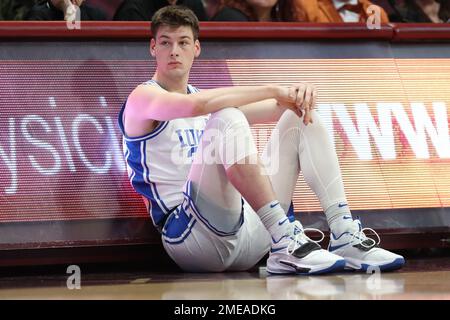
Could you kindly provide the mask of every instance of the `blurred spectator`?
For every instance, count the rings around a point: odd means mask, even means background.
[[[296,4],[295,3],[296,0],[245,0],[241,1],[237,0],[222,0],[220,10],[210,19],[216,21],[286,21],[284,22],[300,21]]]
[[[206,14],[209,19],[215,16],[222,6],[222,0],[202,0],[205,10]]]
[[[81,21],[87,20],[91,20],[95,21],[100,20],[105,20],[106,16],[101,10],[89,6],[84,4],[84,0],[51,0],[38,4],[34,5],[31,9],[26,15],[24,19],[27,20],[67,20],[67,13],[71,11],[67,9],[69,9],[75,5],[79,7],[80,11],[80,17]]]
[[[395,10],[395,14],[391,17],[391,21],[397,22],[414,23],[419,23],[423,22],[428,23],[434,22],[435,23],[441,23],[450,22],[450,0],[410,0],[396,1],[390,0],[391,5]]]
[[[104,12],[106,16],[106,20],[112,20],[114,15],[116,12],[118,8],[123,2],[125,0],[86,0],[86,2],[85,3],[92,7],[98,8]]]
[[[114,20],[134,21],[151,21],[153,14],[159,9],[168,5],[182,5],[187,7],[191,9],[196,15],[199,20],[202,21],[208,20],[202,0],[132,0],[125,0],[118,9],[114,17]]]
[[[373,3],[367,0],[295,0],[303,13],[303,19],[307,22],[327,22],[331,23],[350,22],[366,22],[368,17],[372,13],[368,13],[367,10]],[[381,23],[389,23],[389,18],[383,8],[379,7],[381,15]]]
[[[23,0],[19,1],[13,0],[0,0],[0,20],[23,20],[25,16],[29,11],[39,0]]]

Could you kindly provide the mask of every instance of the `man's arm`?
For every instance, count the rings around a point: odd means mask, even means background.
[[[237,107],[250,104],[261,100],[272,99],[279,101],[295,103],[295,91],[289,87],[266,86],[230,87],[205,90],[187,95],[173,92],[168,92],[156,86],[140,85],[131,93],[127,101],[126,108],[126,113],[143,120],[147,119],[151,120],[164,121],[179,118],[193,117],[201,115],[213,113],[227,107]]]
[[[275,122],[279,120],[281,116],[287,108],[282,106],[274,99],[269,99],[249,104],[238,107],[245,115],[250,125],[264,123]],[[301,117],[302,114],[300,110],[296,113]]]
[[[317,91],[314,85],[301,83],[293,86],[296,91],[296,98],[294,102],[285,101],[281,103],[274,99],[269,99],[241,106],[239,108],[245,115],[250,125],[262,123],[277,122],[286,109],[292,109],[300,118],[304,113],[305,115],[303,120],[306,125],[312,121],[310,114],[310,111],[315,108],[316,104]]]

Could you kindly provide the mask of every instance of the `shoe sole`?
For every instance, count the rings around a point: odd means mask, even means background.
[[[291,271],[293,272],[275,272],[271,271],[266,268],[266,270],[269,274],[274,275],[284,275],[288,274],[301,275],[317,275],[334,272],[340,271],[344,270],[346,263],[344,259],[340,260],[338,260],[332,265],[326,268],[310,272],[297,272]]]
[[[403,267],[405,263],[405,262],[404,258],[398,258],[393,261],[385,264],[377,265],[371,264],[373,265],[363,263],[359,265],[361,267],[349,265],[348,262],[345,267],[346,270],[351,270],[367,272],[368,268],[378,269],[383,272],[386,271],[390,271],[397,270]]]

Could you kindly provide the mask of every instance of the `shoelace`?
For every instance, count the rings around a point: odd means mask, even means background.
[[[364,228],[359,231],[353,233],[352,237],[350,241],[352,244],[354,239],[358,240],[360,245],[368,249],[378,245],[381,241],[380,237],[379,236],[376,231],[371,228]],[[378,240],[376,242],[374,239],[367,237],[365,233],[363,232],[367,230],[371,232],[376,236]],[[366,244],[366,243],[370,243],[371,244]]]
[[[324,234],[321,230],[313,228],[302,228],[302,227],[298,221],[294,221],[294,238],[290,242],[287,248],[287,250],[288,254],[292,254],[296,249],[300,247],[299,241],[300,243],[301,239],[303,243],[309,242],[308,241],[317,243],[321,242],[324,238]],[[322,236],[320,240],[314,240],[308,237],[305,233],[307,231],[312,231],[319,232]],[[297,231],[299,232],[295,233],[295,229],[299,230]]]

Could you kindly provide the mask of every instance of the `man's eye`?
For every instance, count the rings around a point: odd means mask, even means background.
[[[166,46],[164,45],[168,45],[168,42],[167,41],[163,41],[162,43],[161,41],[161,45]]]

